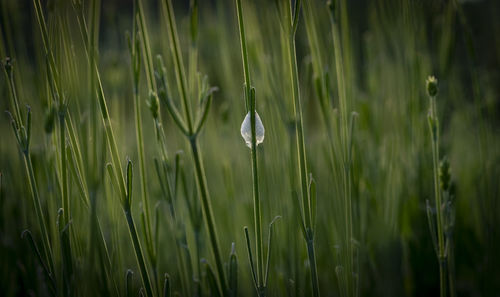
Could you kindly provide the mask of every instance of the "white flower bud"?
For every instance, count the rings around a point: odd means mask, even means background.
[[[246,144],[250,149],[252,146],[252,133],[251,126],[250,111],[245,117],[242,123],[241,128],[241,134],[246,143]],[[263,142],[264,138],[265,130],[260,117],[256,111],[255,115],[256,129],[255,128],[256,136],[256,145],[258,145]]]

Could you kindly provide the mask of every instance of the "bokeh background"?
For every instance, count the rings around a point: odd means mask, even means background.
[[[499,296],[500,288],[500,124],[500,1],[469,1],[447,0],[432,1],[359,0],[347,2],[348,21],[341,34],[348,67],[346,80],[352,90],[350,99],[351,108],[359,114],[353,145],[354,232],[358,247],[359,296],[439,296],[438,263],[433,248],[426,215],[426,199],[433,201],[432,154],[427,121],[428,103],[425,86],[427,75],[435,75],[440,83],[437,102],[441,133],[440,155],[449,157],[455,190],[454,258],[457,296]],[[234,1],[199,1],[198,65],[200,73],[207,76],[210,84],[218,87],[200,141],[222,254],[228,257],[234,241],[239,265],[239,296],[253,296],[254,292],[249,268],[243,226],[254,226],[250,153],[239,133],[245,113],[240,45]],[[266,129],[265,142],[259,146],[260,183],[264,227],[278,214],[282,217],[274,226],[268,296],[309,296],[310,288],[307,255],[293,200],[295,166],[292,162],[294,137],[290,128],[292,95],[284,64],[278,11],[272,1],[243,1],[252,78],[256,89],[257,108]],[[136,297],[141,283],[126,224],[117,195],[113,191],[104,167],[109,160],[101,118],[93,116],[87,59],[71,1],[42,1],[57,62],[63,71],[69,105],[82,150],[103,231],[109,250],[118,293],[124,297],[126,269],[134,270],[133,289]],[[57,181],[58,161],[57,135],[45,131],[49,101],[45,55],[32,0],[2,0],[0,6],[2,62],[7,56],[13,59],[18,93],[22,106],[29,103],[33,116],[32,159],[51,241],[55,245],[56,265],[60,265],[56,217],[62,204]],[[0,116],[0,171],[2,175],[0,194],[0,296],[51,296],[42,269],[27,240],[20,237],[23,230],[30,229],[36,241],[40,239],[23,160],[11,128],[8,115]],[[341,202],[326,155],[327,134],[321,122],[318,100],[314,88],[314,72],[305,24],[301,16],[297,34],[297,52],[309,169],[317,183],[318,210],[315,239],[322,296],[341,296],[335,270],[339,263]],[[98,64],[121,157],[137,162],[131,69],[125,31],[132,31],[133,1],[101,0],[98,36]],[[158,155],[151,116],[147,106],[148,89],[142,73],[141,93],[148,190],[159,234],[159,272],[171,275],[172,290],[186,296],[177,267],[174,234],[153,162]],[[74,179],[70,178],[71,221],[75,296],[117,295],[108,291],[109,281],[97,265],[86,268],[92,251],[90,236],[91,218],[82,203]],[[171,160],[178,151],[186,178],[186,191],[180,191],[175,207],[187,232],[187,247],[193,248],[193,229],[186,202],[198,200],[189,146],[162,104],[161,111]],[[175,84],[175,74],[169,46],[168,30],[157,1],[143,1],[153,55],[163,55],[171,87]],[[331,29],[324,0],[311,0],[320,54],[335,90],[334,60]],[[189,45],[189,1],[173,1],[186,64]],[[7,77],[2,73],[0,81],[0,110],[11,110]],[[135,181],[134,214],[140,230],[141,203],[138,177]],[[207,234],[202,227],[200,258],[212,259]],[[172,87],[171,96],[179,104],[178,91]],[[96,127],[96,139],[91,138],[92,127]],[[331,100],[335,108],[337,100],[334,92]],[[99,153],[93,158],[93,147]]]

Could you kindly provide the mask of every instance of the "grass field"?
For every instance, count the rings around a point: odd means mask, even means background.
[[[343,296],[500,296],[500,63],[500,2],[492,0],[421,0],[255,0],[154,0],[5,0],[0,2],[0,109],[7,111],[0,118],[0,296]]]

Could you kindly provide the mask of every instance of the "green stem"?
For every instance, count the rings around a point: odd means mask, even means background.
[[[146,27],[145,18],[143,8],[142,0],[137,0],[137,8],[139,25],[139,29],[141,33],[142,43],[143,47],[143,51],[146,68],[146,76],[149,88],[151,90],[156,92],[156,81],[154,76],[153,63],[152,61],[150,45],[148,33]]]
[[[445,254],[445,246],[442,222],[442,209],[441,194],[439,180],[439,123],[437,115],[436,100],[434,96],[430,98],[432,124],[430,126],[432,141],[433,167],[434,179],[434,186],[437,220],[438,244],[438,256],[440,275],[440,297],[446,297],[446,282],[445,261],[446,263]]]
[[[297,149],[299,165],[299,175],[301,182],[302,202],[302,206],[304,218],[304,224],[306,229],[305,238],[308,249],[308,256],[311,267],[311,278],[313,290],[313,296],[317,297],[320,296],[318,282],[318,277],[315,257],[313,235],[313,224],[310,209],[308,187],[307,166],[307,162],[304,139],[303,121],[300,94],[299,80],[297,63],[295,37],[296,30],[298,22],[299,12],[301,5],[300,0],[297,0],[295,7],[294,16],[292,20],[291,6],[287,11],[286,20],[292,24],[290,31],[286,32],[288,35],[288,51],[290,80],[292,85],[293,91],[292,93],[295,116]]]
[[[206,178],[200,151],[198,150],[197,137],[194,133],[192,117],[188,97],[186,77],[184,67],[182,60],[180,47],[175,20],[173,8],[171,0],[164,0],[162,7],[167,18],[170,32],[171,49],[174,59],[176,77],[187,124],[188,136],[193,155],[195,166],[197,183],[206,224],[216,264],[217,271],[221,288],[222,295],[226,296],[227,289],[224,272],[224,267],[219,247],[218,241],[209,194],[206,183]]]
[[[70,209],[68,193],[67,168],[67,158],[66,145],[65,122],[65,110],[60,110],[59,121],[60,119],[60,143],[61,165],[61,181],[62,185],[61,189],[62,193],[62,199],[64,212],[63,213],[63,221],[64,225],[68,225],[70,218]],[[65,107],[61,105],[60,109],[64,109]]]
[[[349,295],[353,294],[354,290],[352,286],[354,283],[352,279],[354,263],[352,245],[351,241],[353,237],[352,210],[350,159],[350,147],[348,133],[348,106],[344,76],[344,63],[342,51],[342,47],[340,43],[338,25],[335,20],[335,16],[331,12],[330,19],[334,51],[336,73],[338,88],[339,108],[340,106],[341,140],[342,164],[343,172],[342,177],[344,201],[345,229],[345,247],[348,258],[346,265],[346,288]]]
[[[140,270],[143,284],[146,292],[146,296],[150,297],[154,296],[148,271],[142,251],[140,243],[134,221],[131,212],[129,205],[128,207],[124,207],[124,211],[127,221],[128,225],[136,256],[136,259],[139,265]]]
[[[196,178],[204,215],[207,229],[213,252],[216,264],[216,267],[222,292],[225,297],[227,285],[226,284],[224,272],[224,267],[219,247],[217,235],[208,189],[207,190],[205,171],[203,165],[201,154],[198,148],[196,137],[192,137],[190,141],[196,172]]]
[[[314,296],[319,296],[319,284],[317,272],[317,267],[315,254],[314,241],[313,239],[309,239],[311,240],[307,240],[307,248],[311,270],[311,276],[312,280],[313,292]]]
[[[262,218],[260,204],[258,176],[257,154],[256,133],[256,105],[254,92],[251,88],[251,84],[245,33],[244,23],[242,9],[241,0],[236,0],[240,37],[245,84],[245,94],[247,106],[249,105],[250,118],[251,122],[251,144],[251,153],[253,184],[254,216],[255,233],[256,243],[257,273],[257,286],[263,290],[257,290],[261,297],[265,295],[265,283],[263,270],[264,268],[264,263],[262,232]]]
[[[193,130],[193,125],[189,101],[188,98],[186,78],[184,67],[182,60],[181,53],[177,31],[173,9],[172,5],[171,0],[165,0],[165,5],[162,6],[166,9],[166,13],[168,20],[170,32],[171,48],[174,58],[175,70],[179,90],[181,94],[183,107],[185,113],[188,130],[189,134],[192,134]]]
[[[289,67],[290,77],[292,84],[293,91],[292,95],[295,114],[296,134],[296,138],[298,151],[299,169],[299,177],[301,181],[301,187],[302,199],[305,223],[305,227],[312,227],[308,199],[308,192],[307,161],[305,147],[302,114],[298,73],[296,58],[295,38],[292,34],[289,41],[289,52],[290,60]]]
[[[145,234],[146,240],[146,246],[153,266],[156,267],[156,261],[153,246],[151,222],[150,215],[150,211],[147,187],[147,179],[145,167],[144,145],[142,124],[141,107],[140,97],[138,93],[138,86],[136,86],[134,93],[134,110],[136,125],[136,137],[138,150],[139,164],[139,171],[140,179],[141,183],[142,201],[144,207],[146,226],[146,230]]]
[[[32,163],[31,156],[29,152],[24,152],[24,156],[26,171],[28,175],[30,187],[32,195],[32,200],[35,210],[42,235],[42,242],[44,247],[45,255],[47,261],[49,265],[51,273],[54,274],[54,265],[53,256],[51,248],[48,234],[43,213],[39,195]]]

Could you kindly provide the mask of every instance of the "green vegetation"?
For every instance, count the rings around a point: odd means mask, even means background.
[[[0,109],[7,111],[0,121],[0,296],[321,296],[494,296],[500,289],[500,257],[495,256],[500,246],[500,135],[499,131],[500,24],[496,18],[500,7],[496,1],[296,0],[227,0],[205,1],[140,0],[120,1],[83,0],[21,1],[0,1]]]

